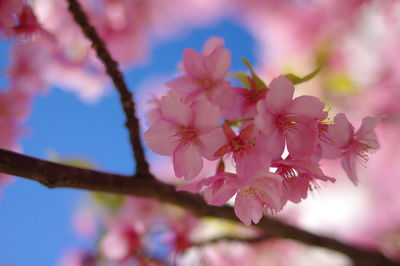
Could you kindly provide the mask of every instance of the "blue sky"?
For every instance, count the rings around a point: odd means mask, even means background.
[[[75,95],[53,87],[48,93],[39,96],[35,99],[31,116],[26,125],[31,133],[22,142],[24,153],[41,158],[47,158],[50,151],[56,151],[61,157],[80,158],[92,161],[100,168],[107,171],[122,173],[130,173],[133,166],[127,133],[123,125],[124,119],[117,95],[113,89],[96,105],[89,105],[82,102]],[[18,178],[14,183],[6,188],[0,200],[0,265],[29,266],[37,266],[56,265],[65,250],[76,247],[91,248],[92,240],[78,238],[73,231],[71,223],[72,213],[85,201],[85,192],[68,189],[56,189],[50,190],[34,182]],[[232,52],[232,70],[246,69],[240,59],[244,57],[254,64],[256,60],[254,54],[254,41],[250,34],[233,22],[225,20],[213,26],[195,30],[179,36],[173,40],[157,44],[152,51],[151,60],[143,66],[125,71],[126,79],[130,88],[135,88],[153,76],[168,75],[175,72],[177,63],[181,60],[183,49],[190,47],[200,50],[204,42],[211,36],[219,36],[225,39],[227,48]],[[8,50],[10,42],[0,40],[0,72],[3,73],[8,63]],[[0,74],[0,87],[5,87],[5,78]]]

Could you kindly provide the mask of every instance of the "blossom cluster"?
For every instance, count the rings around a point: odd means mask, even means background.
[[[280,76],[272,80],[268,86],[257,76],[251,66],[245,61],[251,72],[251,76],[245,75],[243,86],[235,87],[226,79],[231,60],[230,52],[224,46],[223,40],[213,37],[205,45],[202,54],[190,48],[184,51],[181,76],[167,83],[170,89],[167,94],[155,102],[155,107],[148,114],[150,127],[142,136],[150,150],[158,154],[173,157],[173,164],[176,177],[191,180],[198,177],[197,181],[177,188],[195,193],[201,192],[209,204],[218,206],[226,204],[228,200],[235,196],[234,209],[238,218],[245,224],[258,223],[266,211],[273,213],[280,211],[288,201],[296,203],[307,197],[308,191],[318,187],[318,182],[333,182],[336,180],[325,175],[319,165],[321,159],[341,159],[341,165],[352,182],[357,184],[356,162],[366,163],[369,151],[380,148],[374,130],[381,118],[365,117],[357,133],[343,113],[339,113],[330,122],[324,102],[313,96],[301,96],[294,98],[295,87],[293,83],[300,82],[291,75]],[[210,177],[199,177],[204,160],[220,160],[215,175]],[[225,164],[231,162],[235,169],[229,172],[225,169]]]

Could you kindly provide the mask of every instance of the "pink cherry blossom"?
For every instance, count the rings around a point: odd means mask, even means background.
[[[198,53],[194,49],[190,48],[184,51],[183,60],[183,66],[184,76],[175,79],[167,83],[167,86],[180,92],[186,98],[184,99],[190,101],[198,97],[204,97],[213,103],[223,108],[224,108],[232,104],[234,96],[229,82],[224,80],[227,74],[231,61],[230,52],[226,49],[222,47],[221,43],[213,39],[205,45],[205,54]]]
[[[280,211],[286,203],[283,196],[282,182],[282,178],[280,175],[269,173],[265,173],[264,175],[246,180],[245,183],[238,192],[235,199],[234,210],[236,215],[244,224],[249,225],[253,222],[258,223],[263,216],[264,212],[271,211],[272,213]]]
[[[221,206],[225,204],[228,200],[234,196],[240,187],[241,182],[239,181],[237,176],[234,174],[226,172],[220,172],[213,176],[208,178],[202,179],[197,182],[184,185],[177,188],[178,191],[187,191],[193,193],[203,192],[202,193],[207,203],[211,205]]]
[[[255,118],[255,123],[257,127],[269,137],[274,137],[276,142],[281,146],[282,152],[284,147],[282,143],[286,142],[288,150],[291,156],[295,157],[308,156],[312,156],[316,150],[318,139],[318,121],[327,118],[327,113],[323,111],[324,105],[318,98],[310,96],[301,96],[292,100],[294,92],[294,86],[289,80],[281,76],[272,81],[270,85],[270,89],[265,99],[258,102],[257,107],[258,114]]]
[[[231,89],[234,95],[234,100],[232,105],[222,110],[222,115],[225,119],[233,121],[238,120],[246,119],[255,117],[256,113],[257,113],[256,108],[257,102],[265,98],[265,96],[268,90],[267,88],[258,88],[255,84],[254,78],[248,77],[247,78],[249,84],[249,88],[235,87]]]
[[[196,177],[202,169],[203,165],[203,157],[209,160],[217,159],[214,155],[216,149],[222,145],[224,141],[222,130],[218,128],[220,116],[219,108],[204,100],[199,100],[190,104],[184,103],[180,94],[174,91],[170,91],[169,95],[161,97],[160,104],[160,112],[162,118],[154,124],[144,133],[143,138],[146,142],[148,147],[156,153],[162,155],[172,155],[175,175],[180,178],[190,179]]]
[[[269,172],[270,162],[269,158],[265,156],[261,156],[257,158],[254,158],[256,162],[252,162],[253,166],[249,172],[248,168],[238,167],[237,170],[237,174],[241,183],[235,199],[234,208],[235,214],[241,221],[247,225],[250,225],[252,221],[257,224],[265,212],[269,211],[273,213],[280,211],[286,203],[286,199],[284,193],[282,183],[283,179],[280,175],[274,174]]]
[[[365,165],[368,160],[368,151],[379,149],[379,144],[375,132],[374,133],[375,128],[382,118],[383,117],[378,117],[374,118],[370,117],[365,117],[362,121],[362,123],[358,131],[354,134],[354,128],[343,113],[338,113],[334,119],[334,124],[330,125],[329,130],[329,134],[332,141],[332,146],[336,148],[342,155],[341,164],[347,175],[354,184],[357,184],[358,180],[356,172],[356,161],[358,160],[361,164]]]
[[[285,160],[277,160],[272,162],[272,166],[277,168],[276,174],[282,175],[283,181],[283,186],[286,193],[287,199],[295,203],[299,203],[301,200],[306,198],[309,191],[319,187],[317,180],[328,182],[326,181],[335,182],[335,179],[330,177],[325,176],[320,167],[316,164],[311,161],[307,161],[299,159],[286,158]]]

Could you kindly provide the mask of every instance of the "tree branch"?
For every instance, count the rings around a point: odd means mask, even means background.
[[[84,34],[92,43],[92,45],[96,52],[98,57],[103,63],[108,74],[111,78],[120,95],[120,99],[126,119],[125,125],[129,132],[129,137],[136,163],[137,173],[145,174],[149,174],[149,166],[145,158],[144,152],[139,135],[140,129],[138,120],[135,114],[135,106],[132,93],[130,93],[122,75],[118,68],[117,62],[112,58],[103,41],[99,36],[96,30],[89,22],[88,18],[82,9],[79,3],[75,0],[67,0],[69,5],[69,10],[73,16],[74,19],[81,29]]]
[[[243,237],[229,236],[225,236],[209,239],[202,241],[193,243],[193,247],[202,247],[223,242],[238,242],[250,244],[260,243],[261,242],[272,239],[269,235],[259,235],[261,236],[249,237]]]
[[[35,158],[2,149],[0,149],[0,172],[7,174],[18,176],[36,181],[50,188],[73,188],[94,191],[127,195],[142,197],[148,198],[177,205],[187,210],[200,217],[209,216],[235,221],[237,220],[232,208],[226,206],[222,207],[208,206],[200,196],[185,192],[177,192],[174,186],[162,183],[158,181],[150,174],[143,174],[139,173],[133,177],[68,166]],[[259,224],[254,225],[263,231],[267,235],[271,237],[283,238],[295,240],[310,245],[330,249],[344,254],[351,258],[355,264],[367,266],[391,266],[400,265],[400,262],[396,262],[384,257],[381,253],[371,250],[355,247],[332,238],[315,234],[298,228],[269,217],[264,217]]]

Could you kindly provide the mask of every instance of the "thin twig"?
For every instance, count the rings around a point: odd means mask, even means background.
[[[120,95],[121,104],[126,117],[126,121],[125,125],[129,132],[129,137],[136,163],[137,173],[146,174],[149,172],[149,166],[145,158],[144,152],[139,135],[140,133],[139,122],[135,114],[135,106],[132,93],[130,93],[122,75],[118,68],[117,62],[112,58],[103,41],[99,36],[96,30],[89,22],[88,18],[82,9],[79,3],[75,0],[67,0],[69,4],[69,10],[76,22],[80,27],[85,36],[92,42],[92,45],[96,52],[98,57],[103,63],[109,76],[112,80]]]
[[[200,217],[210,216],[224,219],[232,221],[238,221],[232,208],[227,206],[221,207],[211,206],[207,205],[201,197],[187,192],[177,192],[175,187],[158,181],[151,174],[137,174],[134,179],[129,176],[108,173],[64,165],[35,158],[2,149],[0,149],[0,172],[7,174],[18,176],[36,181],[50,188],[73,188],[86,190],[135,196],[154,199],[159,201],[177,205],[187,210]],[[387,258],[377,251],[369,250],[347,244],[333,238],[315,234],[266,216],[261,221],[256,227],[272,237],[291,239],[310,245],[330,249],[344,254],[351,258],[356,265],[373,266],[400,266],[400,262],[393,261]]]

